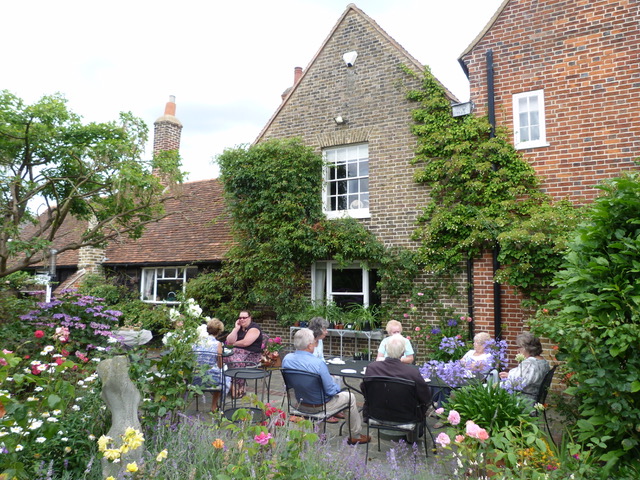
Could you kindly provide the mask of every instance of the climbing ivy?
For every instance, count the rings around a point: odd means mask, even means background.
[[[568,233],[573,230],[581,214],[567,201],[554,203],[540,188],[540,182],[533,169],[519,154],[509,142],[505,131],[498,130],[493,137],[487,118],[472,115],[452,117],[451,104],[442,87],[427,69],[420,89],[408,92],[408,98],[421,106],[412,112],[415,125],[411,128],[419,141],[414,162],[422,167],[415,174],[415,181],[431,186],[430,198],[418,220],[413,239],[420,240],[419,259],[427,269],[439,273],[458,272],[463,261],[477,257],[482,253],[495,247],[499,248],[502,267],[499,280],[505,281],[534,297],[542,296],[546,292],[560,261]],[[408,75],[416,75],[408,70]]]
[[[197,299],[201,306],[230,322],[239,309],[248,308],[272,309],[283,324],[287,323],[308,306],[310,288],[308,275],[313,261],[332,259],[344,267],[356,261],[378,268],[381,278],[381,288],[395,295],[410,291],[412,278],[417,271],[410,252],[386,248],[375,236],[356,220],[349,218],[327,220],[322,209],[323,158],[298,139],[284,140],[270,140],[256,145],[226,150],[218,159],[235,242],[220,270],[197,277],[187,285],[187,294]]]

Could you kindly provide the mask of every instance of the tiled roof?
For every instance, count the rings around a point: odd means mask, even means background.
[[[81,221],[69,215],[57,231],[51,248],[55,249],[59,249],[62,245],[66,245],[80,241],[82,233],[86,228],[86,221]],[[78,250],[69,250],[59,253],[56,257],[56,263],[58,267],[62,267],[77,266],[78,262]],[[22,229],[21,236],[24,239],[29,238],[35,234],[37,226],[29,224]],[[38,217],[41,222],[46,221],[47,212]],[[37,267],[42,266],[42,261],[31,265]]]
[[[233,242],[230,232],[230,219],[225,208],[222,183],[217,179],[184,183],[173,194],[178,197],[165,202],[165,209],[169,216],[158,222],[149,224],[141,238],[135,241],[126,237],[118,241],[111,241],[106,250],[106,265],[157,264],[221,261]]]

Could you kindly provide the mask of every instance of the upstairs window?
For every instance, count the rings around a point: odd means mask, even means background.
[[[161,267],[157,268],[142,268],[141,293],[141,300],[147,302],[156,303],[179,304],[178,295],[182,293],[188,280],[196,276],[197,272],[197,267]]]
[[[326,163],[324,193],[324,209],[328,218],[335,218],[341,216],[350,216],[356,218],[364,218],[369,217],[369,169],[368,144],[358,144],[324,149],[323,154]]]
[[[516,149],[524,149],[548,146],[546,138],[544,98],[544,90],[537,90],[513,95],[514,142]]]

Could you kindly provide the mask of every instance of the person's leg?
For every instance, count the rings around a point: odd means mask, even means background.
[[[219,391],[213,391],[212,393],[212,397],[211,412],[217,412],[221,394],[221,392]]]
[[[362,419],[358,409],[355,396],[348,391],[342,391],[333,397],[327,404],[327,410],[332,410],[349,405],[349,413],[350,431],[351,437],[357,437],[360,433],[362,429]]]

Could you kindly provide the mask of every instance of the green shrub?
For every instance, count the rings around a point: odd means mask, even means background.
[[[536,420],[531,417],[532,407],[519,393],[511,393],[497,383],[486,384],[482,383],[474,383],[454,390],[445,406],[449,410],[456,410],[463,418],[472,420],[478,425],[493,431],[523,424],[530,424]]]
[[[531,323],[534,331],[549,338],[559,345],[557,359],[566,361],[568,370],[574,373],[566,393],[575,397],[578,402],[579,418],[576,423],[577,440],[590,447],[601,461],[606,462],[605,471],[618,478],[623,469],[640,474],[638,463],[640,456],[640,357],[638,353],[638,340],[640,336],[640,186],[637,172],[611,181],[601,187],[606,194],[596,200],[588,214],[588,221],[580,227],[568,250],[562,270],[556,276],[554,298]]]

